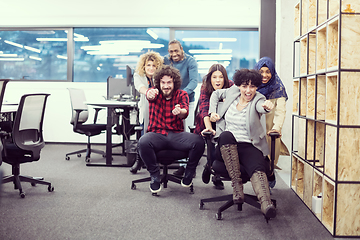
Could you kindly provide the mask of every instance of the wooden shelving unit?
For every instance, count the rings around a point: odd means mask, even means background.
[[[331,234],[336,237],[360,237],[360,90],[360,49],[358,45],[360,41],[360,0],[301,0],[294,6],[294,50],[293,93],[292,167],[291,188]]]

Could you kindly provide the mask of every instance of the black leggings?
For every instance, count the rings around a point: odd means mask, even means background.
[[[242,170],[246,170],[245,171],[250,178],[255,171],[262,171],[268,174],[269,168],[269,162],[265,160],[265,157],[262,152],[251,143],[241,142],[237,142],[235,138],[232,133],[228,131],[223,131],[220,135],[218,139],[218,144],[215,151],[216,159],[223,161],[220,150],[221,146],[228,144],[232,144],[237,145],[239,160]]]

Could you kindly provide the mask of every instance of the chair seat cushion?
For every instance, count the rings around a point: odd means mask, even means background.
[[[92,136],[99,135],[102,131],[106,130],[106,124],[78,124],[76,127],[77,131],[75,132],[78,132],[82,134],[84,134],[88,136]]]
[[[157,159],[158,162],[164,165],[169,165],[173,163],[177,160],[186,159],[188,156],[188,152],[184,151],[174,150],[162,150],[156,153]]]
[[[18,148],[15,144],[11,143],[6,143],[5,145],[6,153],[6,157],[3,152],[3,161],[9,164],[17,164],[35,161],[39,160],[39,157],[35,157],[33,152],[31,151],[25,150]],[[39,156],[40,152],[39,154],[35,154],[38,156]]]

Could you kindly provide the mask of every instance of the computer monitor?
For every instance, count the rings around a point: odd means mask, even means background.
[[[114,78],[110,76],[109,76],[107,80],[107,99],[113,99],[115,95],[116,97],[117,95],[121,98],[124,95],[131,95],[131,87],[127,85],[127,79],[123,78]]]
[[[134,98],[132,99],[137,99],[140,95],[136,89],[135,90],[133,76],[133,71],[129,65],[126,65],[126,72],[127,86],[128,86],[131,88],[130,92],[132,97]]]

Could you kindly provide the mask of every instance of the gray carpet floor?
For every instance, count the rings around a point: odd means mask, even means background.
[[[149,176],[145,168],[136,174],[131,174],[128,168],[102,167],[87,167],[84,158],[71,157],[70,161],[65,161],[65,153],[79,149],[84,145],[47,144],[43,150],[39,161],[20,165],[22,175],[42,176],[53,184],[55,192],[48,192],[46,186],[40,185],[33,187],[28,183],[22,183],[26,196],[23,200],[11,183],[3,184],[0,202],[0,239],[24,239],[28,240],[37,239],[170,239],[289,239],[333,239],[330,234],[281,178],[277,175],[277,185],[272,191],[272,197],[277,200],[277,217],[267,223],[259,210],[249,205],[243,205],[243,211],[237,211],[236,207],[232,207],[223,213],[223,220],[216,220],[215,216],[217,209],[222,203],[206,203],[203,210],[199,210],[199,202],[201,198],[212,197],[232,193],[230,183],[226,181],[224,190],[216,190],[211,183],[206,185],[201,180],[201,174],[205,158],[201,159],[194,182],[195,194],[189,194],[188,189],[174,183],[169,183],[167,188],[162,190],[158,197],[152,196],[149,190],[149,183],[139,183],[134,191],[131,187],[131,181],[140,178]],[[11,174],[11,168],[4,162],[1,167],[5,175]],[[92,162],[104,162],[100,155],[93,154]],[[249,182],[245,187],[245,193],[254,194]],[[114,161],[127,162],[124,157],[114,156]]]

